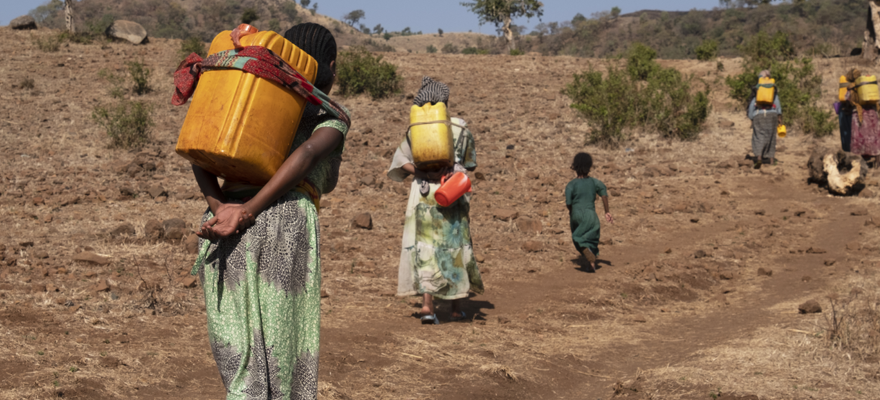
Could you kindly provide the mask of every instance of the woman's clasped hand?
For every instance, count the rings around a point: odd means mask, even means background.
[[[196,234],[200,237],[210,240],[214,240],[227,237],[231,235],[239,233],[254,225],[255,221],[255,216],[242,204],[223,204],[218,207],[216,214],[202,225]]]

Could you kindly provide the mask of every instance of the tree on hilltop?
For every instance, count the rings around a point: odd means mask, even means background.
[[[359,22],[359,21],[365,17],[365,12],[359,9],[350,12],[343,17],[343,21],[346,21],[349,25],[353,26]]]
[[[311,2],[311,0],[300,0],[300,4],[301,4],[303,8],[308,8]]]
[[[516,47],[514,31],[511,28],[512,19],[522,17],[531,18],[536,16],[540,18],[543,14],[543,3],[537,0],[476,0],[472,2],[464,2],[460,3],[478,16],[481,25],[487,23],[491,23],[500,28],[508,42],[508,49],[513,51]]]

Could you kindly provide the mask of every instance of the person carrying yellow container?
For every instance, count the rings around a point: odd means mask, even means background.
[[[877,111],[878,91],[876,78],[872,76],[863,76],[859,70],[854,68],[847,73],[846,78],[850,83],[846,101],[847,105],[853,108],[851,127],[851,139],[850,152],[866,159],[872,159],[876,165],[876,158],[880,153],[880,118]]]
[[[839,118],[839,123],[841,147],[845,152],[851,152],[852,128],[852,117],[856,107],[849,101],[850,93],[854,87],[854,80],[851,81],[852,74],[848,73],[840,77],[838,96],[838,103],[836,103],[835,108]]]
[[[261,186],[227,180],[220,187],[217,176],[197,166],[193,167],[194,175],[209,205],[199,229],[199,254],[192,271],[200,277],[205,296],[209,342],[229,399],[259,398],[264,399],[317,398],[318,357],[319,353],[321,268],[319,247],[318,204],[321,195],[332,191],[336,185],[349,122],[347,111],[343,121],[313,103],[307,104],[286,160],[266,184]],[[324,93],[329,93],[335,82],[337,47],[332,33],[318,24],[299,24],[288,30],[283,37],[318,61],[318,70],[314,85]]]
[[[777,91],[768,70],[759,72],[759,83],[755,97],[751,99],[748,109],[748,116],[752,121],[753,132],[752,139],[752,148],[755,158],[754,168],[759,169],[766,160],[773,166],[775,162],[777,128],[782,122],[782,110]]]
[[[451,320],[461,320],[467,318],[459,300],[468,297],[468,292],[483,293],[484,287],[474,254],[469,225],[470,194],[464,195],[447,207],[439,206],[433,195],[441,185],[441,178],[456,172],[472,171],[477,167],[475,141],[464,120],[457,118],[448,118],[446,112],[449,96],[449,86],[425,76],[421,88],[415,98],[412,109],[411,124],[406,137],[397,149],[387,174],[393,181],[402,182],[409,175],[414,175],[406,210],[398,279],[398,296],[423,295],[423,306],[420,313],[422,324],[439,324],[432,298],[452,300]]]

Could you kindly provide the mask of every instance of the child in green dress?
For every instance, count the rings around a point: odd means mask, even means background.
[[[591,154],[580,152],[575,157],[570,168],[577,174],[577,178],[568,183],[565,190],[566,202],[570,215],[570,225],[573,242],[578,251],[586,257],[593,272],[595,272],[596,258],[598,254],[598,247],[600,236],[600,221],[595,209],[595,200],[597,195],[601,197],[605,212],[606,221],[613,224],[613,217],[609,210],[608,196],[606,187],[600,180],[588,176],[593,164]]]

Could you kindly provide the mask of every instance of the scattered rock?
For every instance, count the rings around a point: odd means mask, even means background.
[[[539,252],[543,251],[544,247],[543,243],[539,241],[527,241],[522,244],[522,249],[528,252]]]
[[[517,229],[522,232],[529,233],[542,233],[542,224],[539,220],[523,218],[524,219],[518,219],[516,222]]]
[[[851,243],[847,243],[846,248],[847,250],[852,251],[857,251],[861,249],[861,246],[859,242],[849,242]]]
[[[187,238],[184,243],[185,249],[188,254],[198,254],[199,250],[199,237],[194,234],[190,234]]]
[[[486,175],[481,172],[475,172],[474,175],[475,179],[478,180],[482,181],[486,179]]]
[[[603,236],[602,238],[601,236],[599,243],[602,245],[608,246],[613,245],[613,239],[609,236]]]
[[[30,288],[32,289],[32,293],[41,293],[46,292],[46,285],[40,284],[35,284]]]
[[[755,211],[755,214],[758,215],[762,216],[766,214],[766,211],[762,209],[763,210],[759,210]]]
[[[125,223],[110,231],[109,235],[113,238],[119,238],[127,236],[132,237],[136,236],[136,231],[134,226],[130,223]]]
[[[850,212],[852,216],[866,216],[870,213],[866,207],[859,207]]]
[[[155,241],[161,240],[164,236],[165,231],[163,227],[161,222],[155,219],[152,219],[146,222],[144,228],[146,240]]]
[[[540,178],[540,174],[534,171],[529,171],[526,175],[527,178],[529,179],[536,180]]]
[[[92,287],[92,291],[97,293],[100,292],[106,292],[110,291],[110,286],[106,279],[102,279]]]
[[[836,260],[834,259],[827,259],[824,261],[824,265],[829,266],[833,266],[836,262]]]
[[[693,218],[689,220],[691,221],[689,222],[694,223],[699,223],[700,219],[698,218]]]
[[[192,288],[196,286],[198,281],[197,277],[193,276],[187,276],[180,280],[181,285],[185,288]]]
[[[34,18],[28,15],[24,15],[14,19],[9,23],[9,27],[14,30],[32,30],[37,29],[37,24]]]
[[[805,251],[808,254],[824,254],[828,252],[824,249],[816,247],[817,248],[811,247]]]
[[[647,322],[647,318],[643,315],[638,315],[633,317],[633,322],[641,323],[645,323]]]
[[[361,184],[362,184],[366,186],[371,186],[375,185],[376,181],[374,176],[370,175],[364,175],[366,176],[362,176],[360,180]]]
[[[758,276],[767,276],[769,277],[773,275],[773,272],[774,271],[765,269],[762,267],[763,268],[759,268],[757,271]]]
[[[872,190],[865,188],[859,193],[859,197],[866,198],[873,198],[875,197],[875,193]]]
[[[810,282],[812,279],[812,277],[808,276],[803,276],[801,280],[806,283],[806,282]]]
[[[59,290],[60,289],[56,286],[52,284],[47,284],[45,287],[45,291],[48,292],[58,292]]]
[[[356,216],[352,222],[352,226],[355,227],[368,230],[372,230],[373,228],[372,218],[370,213],[363,213]]]
[[[517,211],[510,209],[497,209],[494,214],[494,218],[503,221],[511,221],[517,219],[518,215]]]
[[[53,215],[51,214],[46,214],[41,218],[42,222],[47,223],[49,223],[53,221]]]
[[[147,191],[151,198],[156,199],[160,197],[161,196],[167,196],[167,192],[166,191],[163,187],[159,185],[155,185],[155,186],[150,187]]]
[[[709,256],[704,250],[697,250],[693,255],[695,259],[705,258]]]
[[[510,319],[505,317],[499,316],[497,319],[499,324],[507,324],[511,322],[511,320]]]
[[[134,44],[140,44],[145,42],[147,37],[147,31],[139,24],[133,21],[117,20],[106,29],[105,33],[108,37],[126,40]]]
[[[798,306],[798,311],[802,314],[822,313],[822,309],[819,303],[815,300],[810,300]]]
[[[96,254],[92,252],[86,252],[84,251],[73,256],[73,260],[78,261],[87,262],[99,265],[107,265],[111,263],[111,258],[107,257]]]
[[[321,288],[320,297],[323,298],[329,298],[330,296],[331,295],[329,290]]]
[[[48,259],[49,257],[49,253],[43,250],[38,250],[33,253],[33,257],[37,259]]]
[[[735,126],[735,123],[726,119],[722,118],[720,119],[719,120],[718,125],[723,128],[731,128]]]
[[[485,262],[485,257],[482,255],[475,255],[475,258],[476,262],[481,264]]]
[[[178,218],[174,218],[163,221],[162,226],[164,230],[164,240],[171,242],[176,243],[183,239],[186,233],[186,223],[182,219]]]

